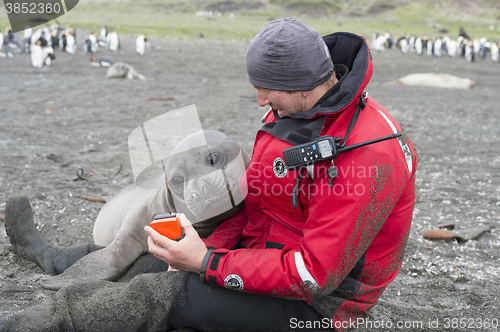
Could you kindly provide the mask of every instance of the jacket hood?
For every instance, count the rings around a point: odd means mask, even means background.
[[[276,110],[273,110],[275,121],[268,122],[260,129],[270,134],[293,145],[309,142],[319,137],[321,133],[327,115],[339,113],[351,105],[357,105],[361,94],[371,78],[373,71],[371,58],[367,42],[363,37],[352,33],[338,32],[323,37],[331,55],[338,81],[309,111],[296,113],[290,116],[279,117]]]
[[[336,32],[323,37],[324,40],[330,52],[335,68],[336,74],[343,74],[342,78],[322,97],[314,107],[307,111],[294,114],[293,118],[306,119],[311,119],[319,116],[332,114],[340,112],[352,103],[357,103],[360,95],[363,91],[371,78],[373,71],[371,56],[367,42],[363,37],[355,34],[344,32]]]

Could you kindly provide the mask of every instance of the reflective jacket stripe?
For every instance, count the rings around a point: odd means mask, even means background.
[[[406,143],[402,142],[402,140],[398,139],[398,141],[402,150],[404,154],[407,166],[410,173],[412,173],[412,162],[411,153]],[[392,122],[384,113],[379,110],[377,111],[382,115],[389,125],[393,131],[393,133],[397,133],[398,132],[396,128]]]
[[[296,267],[303,282],[307,281],[311,283],[315,286],[317,286],[318,285],[316,281],[309,272],[306,267],[302,256],[300,252],[295,252],[294,255]]]

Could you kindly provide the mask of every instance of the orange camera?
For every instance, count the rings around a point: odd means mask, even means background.
[[[180,225],[179,219],[179,215],[174,213],[164,214],[156,215],[150,225],[153,229],[162,235],[172,240],[180,238],[182,235],[182,229]]]

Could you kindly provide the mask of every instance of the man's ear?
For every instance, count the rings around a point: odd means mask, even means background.
[[[302,91],[303,98],[304,97],[310,96],[309,95],[311,91]]]

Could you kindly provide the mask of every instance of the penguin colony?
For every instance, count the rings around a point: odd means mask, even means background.
[[[399,49],[403,54],[414,53],[418,55],[462,57],[468,62],[473,62],[479,59],[490,59],[495,62],[500,61],[500,45],[498,41],[490,41],[486,38],[470,38],[461,27],[458,38],[453,39],[448,36],[433,37],[410,34],[405,34],[394,37],[388,32],[380,35],[376,33],[371,37],[370,46],[372,50],[380,52],[393,47]],[[48,66],[55,59],[54,48],[74,55],[77,51],[76,32],[72,27],[62,28],[56,19],[51,26],[45,25],[33,32],[30,27],[23,31],[23,41],[15,35],[10,27],[6,28],[4,32],[0,31],[0,57],[15,57],[12,51],[32,53],[34,49],[36,54],[32,54],[32,63],[35,68],[41,68],[40,64]],[[83,52],[90,55],[97,52],[100,46],[110,51],[117,52],[120,48],[120,40],[116,31],[109,31],[103,26],[98,37],[94,32],[84,38]],[[144,35],[139,35],[136,40],[136,52],[143,56],[148,48],[153,48]],[[90,62],[94,66],[109,67],[112,63],[106,59],[102,64],[93,57]]]
[[[391,49],[393,46],[398,49],[404,54],[414,53],[418,55],[437,56],[437,57],[448,56],[454,58],[463,58],[468,62],[473,62],[479,59],[485,60],[489,58],[493,62],[499,62],[499,48],[500,46],[498,41],[490,41],[486,38],[470,38],[467,34],[461,27],[458,38],[453,39],[448,36],[433,37],[410,34],[404,34],[393,38],[389,32],[380,35],[376,33],[371,37],[370,46],[372,50],[381,52],[385,49]]]
[[[73,27],[63,28],[56,19],[50,27],[47,23],[38,29],[34,30],[28,27],[22,33],[22,39],[13,33],[11,27],[7,27],[3,32],[0,29],[0,57],[14,57],[14,52],[19,53],[30,53],[33,67],[39,69],[45,66],[50,66],[55,59],[55,50],[67,53],[73,55],[77,52],[77,42],[76,31]],[[114,63],[107,59],[94,57],[94,55],[101,47],[112,52],[118,52],[120,49],[120,39],[117,31],[108,31],[106,27],[103,27],[98,35],[93,32],[84,38],[84,42],[80,49],[85,53],[92,56],[90,60],[92,66],[99,67],[111,67]],[[145,35],[139,35],[136,40],[136,52],[141,55],[145,54],[147,49],[152,47]],[[122,77],[133,78],[145,78],[137,72],[137,75],[125,75]],[[129,74],[134,69],[130,67]]]

